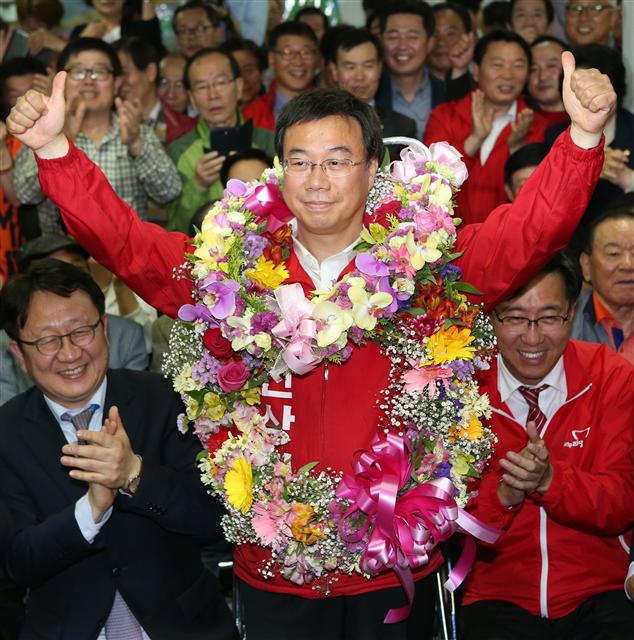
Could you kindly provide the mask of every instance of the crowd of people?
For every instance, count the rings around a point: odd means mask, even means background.
[[[97,17],[65,34],[59,26],[65,8],[57,0],[17,1],[19,27],[4,25],[0,45],[0,366],[0,639],[178,640],[184,638],[432,640],[437,631],[436,572],[444,560],[439,547],[413,572],[412,609],[407,619],[386,625],[385,614],[408,600],[396,573],[338,576],[329,593],[264,575],[267,555],[253,541],[235,547],[235,598],[231,612],[203,549],[222,542],[222,507],[200,482],[196,461],[202,447],[196,435],[176,428],[182,401],[160,374],[174,318],[192,299],[192,282],[182,276],[182,265],[209,211],[233,185],[260,179],[266,169],[282,167],[281,196],[293,217],[285,283],[299,283],[307,294],[328,289],[355,263],[369,193],[378,173],[400,158],[407,141],[447,142],[460,153],[469,175],[457,194],[455,214],[459,219],[456,264],[491,320],[498,347],[489,370],[478,374],[480,389],[488,395],[496,447],[466,509],[502,534],[494,544],[479,544],[471,571],[460,589],[459,637],[466,640],[627,639],[634,627],[634,562],[630,563],[634,504],[634,115],[626,109],[620,0],[569,0],[559,17],[550,0],[364,1],[365,27],[334,23],[321,9],[306,5],[283,21],[283,3],[190,1],[176,7],[171,22],[175,47],[168,51],[152,0],[90,0]],[[385,354],[371,343],[334,368],[323,362],[308,373],[266,383],[260,409],[291,434],[287,452],[347,473],[355,450],[368,447],[380,423],[377,399],[388,378]],[[14,56],[13,34],[27,32],[26,51]]]

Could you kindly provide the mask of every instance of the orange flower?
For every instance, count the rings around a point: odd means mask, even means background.
[[[294,539],[307,545],[311,545],[324,538],[324,534],[320,527],[311,525],[315,517],[314,510],[310,504],[302,503],[293,503],[292,509],[294,516],[293,522],[291,528],[292,535]]]

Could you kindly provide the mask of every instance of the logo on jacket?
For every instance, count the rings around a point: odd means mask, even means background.
[[[568,441],[564,443],[564,447],[570,448],[577,447],[583,448],[585,441],[589,434],[591,427],[586,427],[588,428],[577,430],[572,430],[571,433],[574,441]]]

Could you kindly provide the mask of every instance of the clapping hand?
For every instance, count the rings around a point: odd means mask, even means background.
[[[140,126],[142,121],[140,106],[136,100],[124,100],[118,97],[115,100],[115,106],[119,120],[121,142],[128,147],[129,153],[133,156],[137,156],[142,152],[143,143]]]
[[[509,148],[509,153],[513,153],[524,145],[526,137],[533,123],[534,113],[532,109],[525,109],[519,113],[516,120],[512,125],[512,131],[507,140],[507,144]]]
[[[518,452],[509,451],[504,458],[499,462],[504,471],[498,491],[498,495],[505,506],[513,506],[520,503],[526,495],[535,492],[545,493],[551,483],[553,471],[550,463],[548,451],[544,442],[539,436],[534,422],[530,421],[527,425],[528,442],[525,448]]]

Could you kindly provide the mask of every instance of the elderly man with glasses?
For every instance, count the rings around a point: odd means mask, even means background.
[[[93,38],[79,38],[68,45],[60,55],[57,69],[67,71],[66,97],[68,106],[65,123],[65,134],[99,166],[118,195],[132,206],[141,218],[146,218],[149,199],[161,204],[167,203],[180,195],[181,183],[176,169],[153,132],[149,127],[141,123],[140,105],[116,97],[121,80],[121,65],[114,50],[102,40]],[[37,166],[31,150],[23,147],[16,157],[14,176],[16,194],[21,203],[37,205],[40,228],[43,233],[58,233],[63,231],[56,205],[44,196],[40,188]]]
[[[560,254],[527,284],[516,291],[494,309],[492,320],[499,348],[498,360],[481,382],[492,403],[492,427],[498,437],[497,449],[481,482],[473,510],[482,519],[507,530],[492,547],[481,547],[466,585],[462,611],[464,640],[506,640],[561,639],[626,640],[632,637],[634,610],[624,594],[623,583],[630,559],[621,534],[628,532],[634,520],[634,403],[634,368],[604,345],[570,341],[571,326],[582,281],[577,264],[570,257]]]
[[[238,108],[243,86],[238,65],[232,55],[219,49],[202,49],[190,58],[185,66],[184,81],[192,104],[200,114],[195,129],[177,139],[168,146],[168,153],[178,169],[183,185],[181,194],[168,208],[168,229],[188,232],[192,217],[199,208],[209,202],[221,198],[224,188],[220,180],[220,172],[227,155],[232,152],[244,151],[252,147],[260,149],[273,156],[273,133],[257,126],[250,120],[244,120]]]
[[[565,33],[568,40],[574,46],[592,44],[612,45],[613,32],[617,24],[621,8],[617,4],[617,0],[569,0],[566,6],[566,12]]]
[[[29,588],[22,638],[53,637],[62,639],[133,640],[210,637],[235,640],[236,632],[215,577],[204,569],[200,557],[201,541],[220,535],[220,506],[208,496],[193,467],[200,445],[194,434],[180,434],[172,426],[182,406],[163,378],[155,374],[109,369],[107,326],[103,294],[91,277],[79,267],[57,260],[44,259],[10,281],[0,294],[0,318],[10,337],[10,348],[36,385],[0,408],[0,497],[11,513],[11,529],[2,559],[2,572],[15,584]]]

